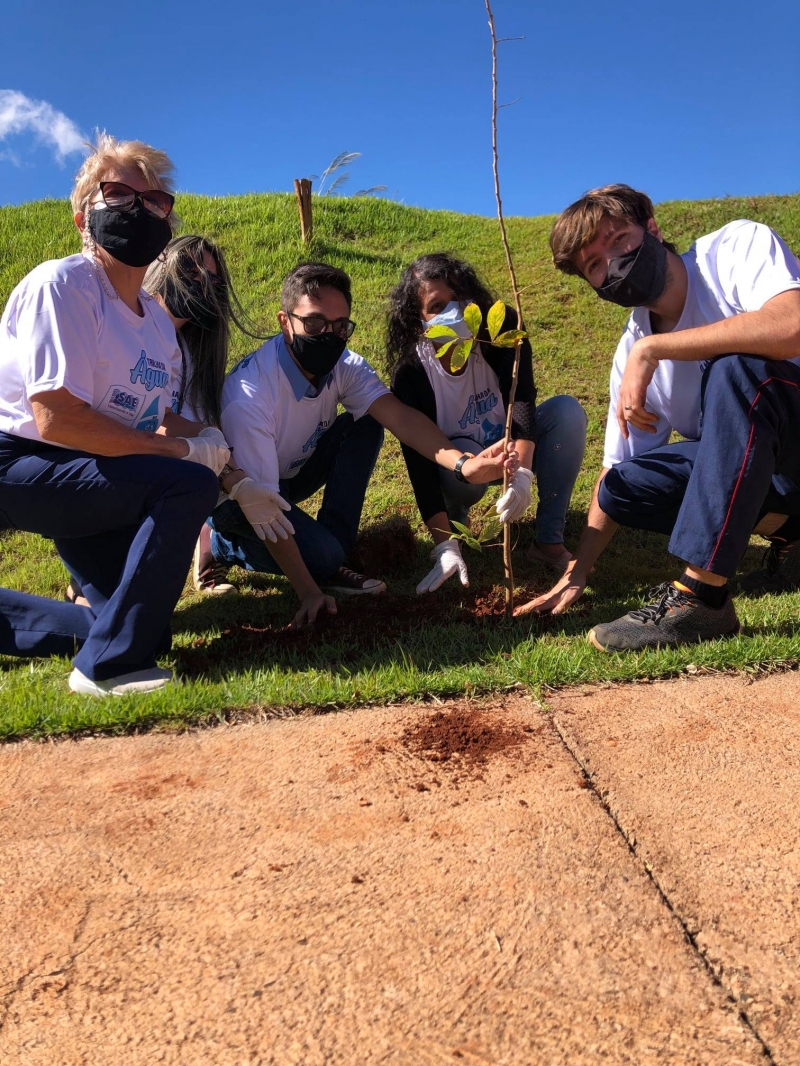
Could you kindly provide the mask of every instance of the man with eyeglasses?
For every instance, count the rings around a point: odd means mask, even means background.
[[[318,263],[302,263],[284,281],[279,319],[280,333],[239,363],[226,380],[222,398],[222,427],[239,470],[228,475],[229,499],[217,507],[199,542],[194,573],[195,586],[205,592],[222,582],[228,567],[236,565],[252,570],[286,575],[302,603],[293,623],[299,627],[314,622],[321,610],[336,613],[335,599],[321,590],[344,595],[375,594],[385,591],[384,582],[354,572],[345,565],[356,539],[366,490],[386,429],[430,459],[470,481],[483,484],[502,476],[504,461],[513,469],[517,462],[514,451],[506,461],[501,442],[476,456],[462,454],[426,416],[396,400],[366,360],[346,348],[356,325],[350,318],[352,300],[349,276],[338,268]],[[324,495],[316,520],[296,506],[324,486]]]

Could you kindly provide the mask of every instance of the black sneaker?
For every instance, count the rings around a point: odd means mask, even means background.
[[[192,579],[194,588],[199,592],[206,595],[224,596],[238,593],[238,589],[227,581],[228,568],[218,563],[214,558],[211,546],[211,528],[204,522],[194,552],[192,571]]]
[[[763,560],[764,566],[747,574],[738,583],[738,590],[750,596],[758,596],[774,593],[792,592],[800,589],[800,540],[790,541],[776,538],[771,540]]]
[[[680,645],[735,635],[740,627],[730,594],[720,608],[710,608],[691,593],[678,588],[672,581],[650,590],[655,602],[633,611],[612,622],[600,624],[589,632],[588,641],[602,651],[640,650],[652,647]]]
[[[365,576],[343,566],[324,584],[332,592],[345,595],[376,595],[386,591],[386,586],[383,581]]]

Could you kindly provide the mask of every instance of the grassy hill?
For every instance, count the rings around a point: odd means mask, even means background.
[[[506,627],[495,619],[474,623],[464,614],[477,592],[489,592],[500,580],[499,553],[469,554],[471,588],[466,596],[451,582],[427,602],[411,601],[415,584],[426,571],[426,544],[396,445],[391,440],[384,449],[367,499],[366,524],[397,513],[407,516],[420,536],[417,564],[389,577],[390,593],[397,595],[397,627],[368,626],[371,603],[345,604],[339,623],[300,641],[279,632],[294,612],[294,596],[282,580],[235,574],[244,595],[233,603],[208,603],[187,591],[176,615],[176,664],[187,679],[184,686],[148,699],[93,703],[66,692],[66,662],[2,661],[0,736],[128,725],[159,720],[195,721],[210,716],[235,717],[242,708],[323,706],[526,685],[537,688],[593,679],[664,675],[690,667],[757,667],[800,659],[797,623],[800,595],[739,603],[747,635],[722,644],[626,657],[604,656],[588,647],[582,636],[595,622],[613,617],[640,599],[649,586],[678,573],[678,564],[665,555],[665,538],[622,530],[598,566],[594,586],[581,605],[559,623],[525,621]],[[304,258],[325,259],[348,271],[353,277],[355,333],[351,346],[385,372],[384,327],[386,297],[405,264],[424,251],[447,250],[473,262],[500,296],[510,297],[496,220],[423,210],[374,199],[315,199],[315,241],[309,249],[301,245],[294,197],[275,194],[217,198],[179,195],[177,206],[185,231],[209,234],[223,246],[240,296],[255,322],[274,333],[281,279],[294,264]],[[568,527],[568,544],[576,541],[600,461],[610,359],[626,316],[623,310],[597,300],[586,286],[553,270],[546,243],[552,218],[514,218],[508,226],[521,284],[527,326],[532,335],[540,400],[561,391],[578,396],[589,414],[589,444]],[[4,303],[14,285],[39,262],[80,249],[67,202],[45,201],[0,209],[0,300]],[[684,251],[696,237],[741,216],[766,222],[800,251],[800,195],[661,204],[656,212],[664,235]],[[1,538],[0,583],[57,597],[65,585],[65,571],[47,543],[30,534],[12,533]],[[524,561],[524,550],[535,534],[530,520],[519,527],[517,579],[526,590],[543,590],[552,583],[550,573]],[[248,337],[234,336],[232,363],[253,346]],[[417,626],[402,621],[403,612],[416,614]]]

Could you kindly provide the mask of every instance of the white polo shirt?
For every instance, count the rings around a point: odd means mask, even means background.
[[[330,373],[314,388],[295,364],[280,333],[240,362],[228,376],[223,387],[221,427],[228,443],[233,448],[235,461],[257,484],[277,492],[280,480],[295,477],[315,451],[319,438],[334,423],[339,403],[357,419],[363,416],[375,400],[390,392],[372,368],[361,356],[346,349]]]
[[[63,388],[112,419],[135,429],[156,431],[172,403],[173,382],[180,370],[180,354],[171,320],[157,302],[142,292],[140,301],[144,316],[138,316],[119,299],[110,298],[98,278],[98,268],[84,253],[57,260],[45,262],[28,274],[12,292],[0,321],[0,431],[40,441],[30,401],[34,395]],[[109,293],[115,291],[104,276]]]
[[[739,219],[700,239],[681,257],[687,269],[687,293],[684,309],[675,331],[711,324],[744,312],[759,310],[772,298],[787,290],[800,288],[800,263],[781,238],[766,225]],[[700,437],[700,405],[702,361],[660,360],[646,394],[646,409],[658,416],[654,435],[629,426],[629,440],[623,437],[616,419],[619,391],[629,352],[637,340],[652,333],[649,310],[637,307],[632,312],[616,351],[610,377],[610,402],[606,429],[603,466],[608,467],[667,444],[673,430],[689,440]],[[791,361],[800,364],[800,356]]]

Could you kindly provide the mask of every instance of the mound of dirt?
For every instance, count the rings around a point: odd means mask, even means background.
[[[447,712],[437,712],[406,728],[399,738],[402,745],[413,755],[436,764],[446,771],[451,770],[462,776],[479,776],[491,757],[516,749],[529,740],[536,730],[532,725],[506,724],[500,715],[477,708],[459,705]]]
[[[459,623],[472,626],[496,625],[503,615],[504,605],[502,589],[465,594],[458,599],[441,596],[387,596],[342,598],[337,601],[337,615],[319,615],[316,624],[299,630],[286,626],[230,625],[216,638],[196,638],[191,647],[179,649],[176,656],[179,669],[186,676],[200,675],[214,664],[245,660],[261,660],[267,655],[289,649],[302,651],[323,644],[337,644],[337,659],[343,662],[354,662],[371,649],[385,645],[421,627]],[[520,603],[525,592],[519,592]]]

